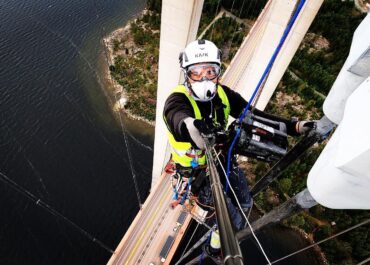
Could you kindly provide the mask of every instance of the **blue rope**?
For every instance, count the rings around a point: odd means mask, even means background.
[[[277,56],[291,29],[303,6],[306,0],[301,0],[299,4],[287,26],[281,38],[279,43],[272,56],[267,66],[256,87],[247,105],[240,116],[239,121],[240,125],[244,119],[249,108],[256,95],[259,90],[261,85],[267,76],[267,75],[271,69],[272,66],[275,61]],[[237,140],[240,136],[240,129],[238,128],[236,132],[236,134],[228,151],[227,164],[227,178],[229,177],[230,173],[231,155],[235,144]],[[226,193],[228,190],[228,180],[226,183]]]

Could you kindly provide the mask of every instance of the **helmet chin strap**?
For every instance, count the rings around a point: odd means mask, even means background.
[[[187,81],[189,80],[187,79],[186,78],[185,85],[190,91],[190,94],[198,99],[199,99],[199,98],[192,88],[191,83]]]

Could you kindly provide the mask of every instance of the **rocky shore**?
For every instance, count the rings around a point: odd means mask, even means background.
[[[102,39],[105,51],[105,55],[107,62],[107,68],[104,75],[104,79],[109,86],[105,88],[105,92],[110,98],[113,102],[113,112],[117,114],[117,116],[119,112],[124,112],[130,118],[136,120],[140,120],[152,126],[155,126],[155,122],[139,115],[133,113],[127,106],[130,99],[128,94],[124,87],[112,76],[111,70],[111,66],[115,65],[115,58],[118,56],[125,56],[131,54],[137,53],[141,49],[136,46],[131,33],[131,24],[136,22],[136,20],[146,14],[147,10],[145,9],[133,20],[128,21],[125,26],[117,29],[111,33],[107,36]],[[124,40],[124,49],[116,49],[115,47],[117,40]]]

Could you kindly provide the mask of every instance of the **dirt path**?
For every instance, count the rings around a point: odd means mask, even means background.
[[[237,17],[233,14],[225,9],[221,7],[221,9],[219,13],[217,15],[209,24],[203,31],[199,36],[198,38],[201,39],[212,25],[219,19],[224,15],[227,17],[230,17],[236,20],[238,23],[243,24],[248,27],[250,27],[252,26],[251,21],[250,21],[247,19],[242,19],[238,17]]]

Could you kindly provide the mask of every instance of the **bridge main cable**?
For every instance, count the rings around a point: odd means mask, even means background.
[[[238,240],[236,239],[233,227],[228,210],[223,192],[223,190],[218,171],[215,165],[211,151],[211,147],[209,142],[207,138],[204,138],[206,145],[206,150],[207,164],[210,174],[210,184],[213,196],[217,220],[219,233],[221,242],[221,246],[224,260],[223,261],[225,265],[243,265],[243,259],[239,245]]]
[[[72,221],[59,212],[54,209],[46,203],[44,202],[29,191],[12,180],[6,175],[1,172],[0,173],[0,180],[14,189],[23,195],[27,198],[32,201],[38,206],[45,209],[47,211],[53,215],[58,217],[60,218],[72,226],[76,229],[82,234],[86,237],[93,242],[98,244],[101,247],[112,254],[114,253],[114,251],[104,243],[98,239],[93,236],[88,232]]]

